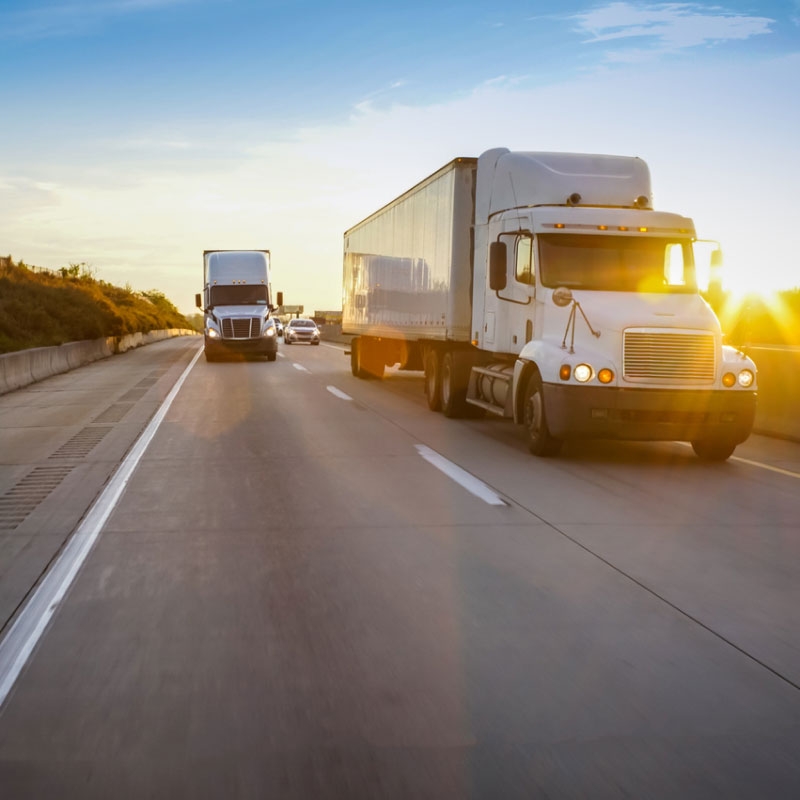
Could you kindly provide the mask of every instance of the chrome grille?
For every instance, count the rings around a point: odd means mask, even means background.
[[[623,378],[628,381],[668,383],[713,383],[716,371],[714,334],[708,332],[659,329],[629,329],[624,332],[623,343]]]
[[[260,336],[261,321],[259,317],[253,318],[222,318],[222,337],[228,339],[240,339],[255,338]]]

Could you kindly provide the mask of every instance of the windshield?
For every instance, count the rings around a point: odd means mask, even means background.
[[[562,286],[605,291],[650,292],[696,292],[696,286],[690,242],[686,239],[662,237],[606,236],[563,234],[543,234],[538,237],[540,263],[539,268],[543,285],[550,287]]]
[[[290,322],[290,327],[303,328],[311,328],[315,327],[315,323],[310,320],[304,320],[294,320]]]
[[[267,305],[267,288],[263,285],[224,285],[211,287],[211,305],[215,306],[238,305]]]

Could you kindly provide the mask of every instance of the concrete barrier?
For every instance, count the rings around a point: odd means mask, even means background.
[[[800,347],[780,346],[765,346],[749,346],[741,349],[756,362],[758,374],[758,401],[755,425],[755,432],[800,441]]]
[[[185,329],[169,329],[116,337],[110,337],[66,343],[59,346],[29,349],[0,355],[0,395],[15,390],[44,379],[136,347],[177,336],[198,335],[196,331]]]
[[[352,334],[343,334],[341,324],[327,323],[319,326],[322,341],[326,341],[350,344],[352,338]]]
[[[5,392],[12,391],[27,385],[33,382],[30,366],[31,359],[28,351],[21,351],[0,356],[0,370],[2,373],[2,385],[0,385],[0,391]]]

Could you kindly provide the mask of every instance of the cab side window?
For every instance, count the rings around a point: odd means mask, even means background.
[[[534,284],[534,278],[532,256],[532,238],[528,236],[522,236],[517,238],[516,243],[516,261],[515,276],[517,281],[524,284]]]

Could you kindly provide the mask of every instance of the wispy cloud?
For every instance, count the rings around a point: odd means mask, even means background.
[[[705,6],[693,3],[665,3],[641,5],[625,2],[615,2],[573,16],[580,32],[590,36],[584,42],[591,43],[617,41],[625,39],[650,40],[647,46],[611,51],[606,54],[608,61],[640,61],[661,54],[678,52],[687,48],[745,39],[769,33],[775,20],[765,17],[750,16],[726,10],[718,6]]]
[[[87,0],[83,2],[52,4],[29,7],[24,10],[0,14],[0,40],[20,39],[25,40],[33,40],[85,34],[97,29],[101,24],[117,17],[165,8],[185,3],[192,0]]]

